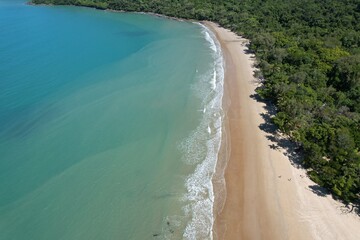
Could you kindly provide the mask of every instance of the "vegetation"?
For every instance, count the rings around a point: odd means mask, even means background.
[[[262,79],[266,79],[258,93],[263,97],[272,101],[277,106],[277,113],[273,120],[276,125],[304,150],[304,165],[308,168],[310,177],[319,184],[329,189],[337,197],[348,203],[352,202],[359,205],[360,191],[360,23],[360,4],[358,0],[211,0],[32,0],[36,3],[84,5],[103,9],[107,8],[118,10],[152,12],[182,18],[214,21],[250,39],[250,49],[255,52],[261,72],[257,75]]]

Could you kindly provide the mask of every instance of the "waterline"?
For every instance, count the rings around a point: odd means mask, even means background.
[[[181,143],[180,148],[184,155],[184,160],[187,164],[196,165],[195,171],[187,178],[185,184],[187,191],[183,199],[187,204],[184,208],[184,212],[190,219],[186,227],[183,235],[184,239],[213,239],[212,232],[213,232],[214,216],[213,212],[215,196],[212,181],[215,172],[222,139],[222,125],[223,117],[222,100],[224,89],[224,62],[220,45],[215,36],[209,29],[200,24],[202,28],[202,33],[212,51],[212,56],[213,60],[211,69],[205,75],[201,76],[193,87],[193,90],[197,97],[201,99],[203,112],[202,118],[198,127]]]

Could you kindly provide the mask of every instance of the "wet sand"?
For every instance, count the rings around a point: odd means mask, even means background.
[[[274,141],[274,134],[264,130],[265,126],[275,129],[266,119],[269,115],[268,108],[263,102],[256,100],[255,89],[259,85],[253,76],[254,68],[254,56],[247,53],[246,40],[227,30],[219,27],[215,23],[205,22],[206,26],[215,33],[222,47],[225,63],[225,89],[223,103],[226,114],[225,123],[229,157],[224,175],[226,184],[226,198],[223,204],[225,193],[217,194],[215,201],[220,205],[220,209],[215,209],[214,239],[355,239],[360,236],[360,218],[352,213],[346,213],[347,209],[328,195],[321,196],[313,182],[307,178],[304,169],[294,167],[294,160],[289,157],[289,148],[285,150]]]

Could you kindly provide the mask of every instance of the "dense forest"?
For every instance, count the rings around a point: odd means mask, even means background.
[[[303,163],[312,179],[319,184],[329,189],[333,195],[347,203],[353,203],[359,207],[360,191],[360,4],[359,0],[33,0],[34,3],[77,5],[99,8],[141,12],[152,12],[180,18],[213,21],[251,40],[250,48],[256,55],[258,67],[262,70],[256,76],[263,81],[262,87],[257,90],[260,96],[274,103],[277,109],[273,122],[301,148],[304,155]]]

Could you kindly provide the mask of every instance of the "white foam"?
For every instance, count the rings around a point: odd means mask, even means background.
[[[210,36],[208,28],[205,33],[204,31],[205,37],[205,39],[210,43],[210,47],[216,54],[218,50],[218,49],[216,44],[213,38]],[[204,26],[203,26],[204,28],[206,27]]]
[[[212,81],[211,80],[212,89],[215,90],[216,86],[216,80],[217,78],[216,69],[214,69]]]
[[[200,77],[197,84],[193,86],[194,93],[202,100],[203,109],[203,115],[199,126],[179,145],[183,153],[185,162],[189,164],[197,164],[194,173],[187,177],[185,184],[187,191],[183,199],[187,204],[184,208],[184,212],[190,219],[185,229],[183,236],[184,239],[213,239],[212,233],[214,218],[213,214],[214,194],[212,182],[212,178],[215,172],[216,165],[221,142],[222,130],[222,118],[223,114],[222,109],[223,85],[224,77],[224,66],[222,54],[220,46],[212,32],[208,30],[205,26],[201,25],[203,35],[212,51],[213,67],[210,71]]]

